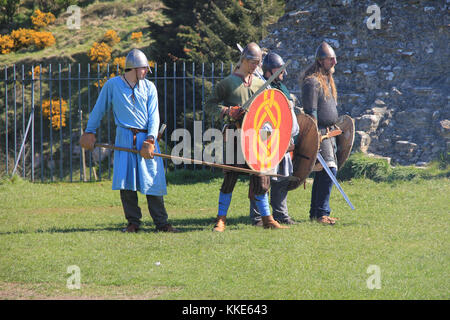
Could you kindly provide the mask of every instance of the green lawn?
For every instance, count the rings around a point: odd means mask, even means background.
[[[332,193],[332,215],[341,218],[335,226],[323,226],[309,221],[308,213],[311,184],[307,184],[289,194],[288,202],[291,216],[300,223],[287,230],[266,230],[251,225],[248,216],[248,180],[239,181],[234,192],[226,231],[220,234],[211,232],[216,211],[221,180],[220,176],[205,182],[189,183],[189,179],[172,179],[165,200],[171,222],[183,232],[176,234],[157,233],[146,208],[145,197],[140,195],[140,203],[144,216],[143,231],[137,234],[125,234],[119,231],[125,224],[118,191],[111,191],[111,182],[34,184],[17,179],[12,182],[4,179],[0,183],[0,299],[272,299],[449,299],[450,278],[448,265],[450,261],[449,232],[450,213],[449,204],[450,183],[448,179],[418,180],[376,183],[367,179],[358,179],[341,183],[356,209],[352,212],[336,188]],[[74,265],[79,266],[81,289],[67,289],[67,282],[71,274],[67,273],[67,268]],[[374,275],[367,270],[372,264],[379,268],[381,289],[369,289],[367,282]]]

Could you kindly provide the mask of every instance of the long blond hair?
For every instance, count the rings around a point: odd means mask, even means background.
[[[326,98],[330,98],[330,92],[328,84],[329,83],[331,90],[331,94],[337,103],[337,91],[335,83],[333,77],[331,73],[326,73],[322,66],[317,59],[313,64],[309,65],[300,75],[299,79],[300,87],[303,85],[304,81],[310,78],[316,78],[319,82],[322,88]]]

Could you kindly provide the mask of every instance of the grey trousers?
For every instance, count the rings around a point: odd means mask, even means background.
[[[280,180],[271,180],[270,199],[270,204],[272,208],[272,214],[274,219],[280,222],[283,222],[290,218],[288,213],[287,200],[288,189],[287,188],[289,183],[289,179],[284,179]],[[256,205],[255,200],[250,200],[250,218],[253,224],[261,220],[261,216],[257,209]]]
[[[125,190],[120,190],[120,195],[122,203],[125,216],[129,223],[140,226],[141,222],[142,215],[140,207],[138,205],[138,200],[137,191]],[[163,227],[168,224],[168,215],[165,208],[163,196],[158,196],[146,195],[148,208],[150,214],[157,229]]]

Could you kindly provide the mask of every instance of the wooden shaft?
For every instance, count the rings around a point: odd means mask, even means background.
[[[199,160],[170,155],[155,152],[154,155],[160,157],[174,160],[172,159],[183,161],[189,161],[196,164],[200,164],[232,171],[234,171],[251,174],[263,176],[277,177],[281,178],[298,179],[297,177],[291,176],[287,177],[282,175],[274,174],[270,174],[256,171],[249,169],[237,167],[215,163],[207,162]],[[95,143],[94,147],[99,147],[121,151],[131,152],[139,155],[139,150],[135,149],[120,147],[108,144],[99,143]]]

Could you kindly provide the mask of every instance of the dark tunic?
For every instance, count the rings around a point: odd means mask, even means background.
[[[337,102],[331,94],[331,88],[329,85],[330,95],[326,97],[323,90],[320,85],[319,81],[315,77],[310,77],[304,81],[302,88],[302,102],[305,113],[312,116],[313,118],[317,119],[318,128],[321,134],[326,134],[326,128],[333,129],[338,119]],[[324,139],[320,146],[320,153],[330,167],[337,167],[336,152],[336,144],[335,139],[333,136],[332,138]]]

